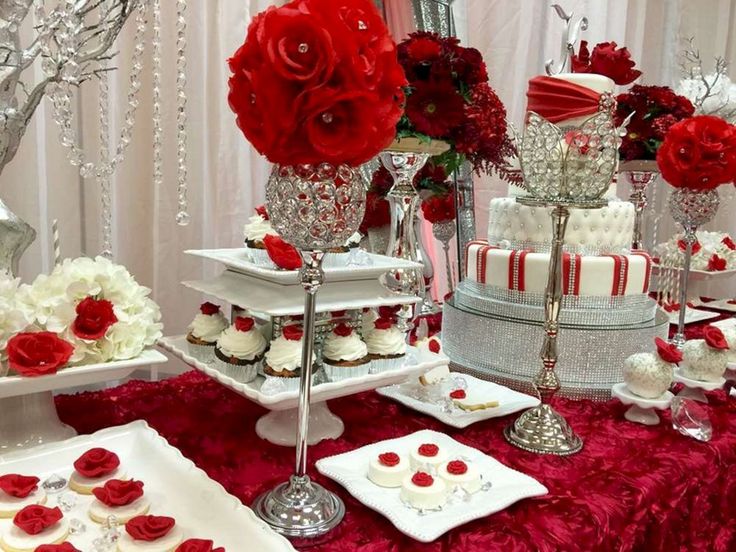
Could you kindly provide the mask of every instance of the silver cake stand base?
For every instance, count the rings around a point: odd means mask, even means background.
[[[543,454],[566,455],[573,454],[581,450],[583,445],[582,439],[574,433],[563,417],[552,409],[549,404],[542,404],[539,406],[531,409],[522,414],[514,423],[506,427],[504,431],[505,438],[512,444],[526,451]]]

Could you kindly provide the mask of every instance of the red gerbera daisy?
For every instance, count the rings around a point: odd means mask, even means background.
[[[417,83],[415,90],[407,97],[406,114],[416,130],[433,138],[445,138],[458,125],[463,121],[463,112],[464,102],[462,97],[456,90],[452,84],[447,82],[431,82],[424,83]]]

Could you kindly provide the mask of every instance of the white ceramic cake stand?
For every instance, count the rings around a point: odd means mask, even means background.
[[[679,370],[675,370],[674,379],[677,383],[682,383],[684,386],[678,394],[678,397],[686,398],[708,404],[708,400],[704,392],[720,389],[724,386],[726,380],[722,377],[718,380],[714,382],[699,381],[691,379],[683,375]]]
[[[645,425],[659,425],[660,419],[655,410],[664,410],[668,409],[674,396],[670,391],[666,391],[663,395],[655,399],[647,399],[634,394],[630,391],[625,383],[618,383],[613,386],[612,391],[612,395],[617,398],[625,405],[631,405],[624,415],[627,420]]]
[[[297,408],[299,395],[298,391],[288,391],[272,394],[263,394],[260,389],[265,380],[261,375],[254,382],[246,383],[239,382],[222,373],[209,364],[201,362],[188,354],[185,336],[163,337],[159,342],[160,346],[182,359],[184,362],[242,396],[270,410],[270,412],[259,419],[256,424],[256,431],[259,437],[281,446],[295,446],[296,442]],[[329,438],[337,438],[342,434],[344,427],[343,421],[329,410],[326,401],[393,384],[400,383],[411,377],[418,377],[425,372],[435,367],[448,364],[448,357],[409,347],[416,357],[417,362],[390,371],[316,385],[312,387],[308,443],[312,445]]]
[[[56,374],[32,378],[16,376],[0,377],[0,454],[13,450],[50,442],[61,441],[77,434],[74,430],[60,421],[54,404],[53,391],[125,378],[139,367],[167,362],[166,356],[154,349],[144,351],[141,355],[133,359],[94,364],[63,369]]]

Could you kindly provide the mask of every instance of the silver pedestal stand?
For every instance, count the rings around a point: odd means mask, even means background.
[[[288,481],[259,496],[253,504],[254,512],[275,530],[289,538],[297,545],[316,544],[340,523],[345,513],[344,503],[334,494],[311,480],[307,473],[307,442],[313,367],[316,295],[324,279],[322,264],[326,250],[344,244],[359,226],[364,210],[365,191],[357,173],[348,167],[323,164],[318,166],[275,167],[269,180],[266,192],[267,208],[273,227],[285,240],[301,250],[304,263],[300,272],[302,285],[305,291],[304,336],[302,353],[295,471]]]
[[[632,242],[632,250],[640,250],[645,249],[643,237],[643,226],[644,212],[648,205],[647,190],[657,179],[659,172],[655,161],[646,160],[644,161],[630,161],[621,163],[619,170],[620,173],[625,175],[627,180],[631,186],[631,193],[628,200],[635,206],[635,217],[634,230]]]

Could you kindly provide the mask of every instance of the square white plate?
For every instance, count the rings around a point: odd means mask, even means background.
[[[423,401],[406,394],[407,386],[418,385],[413,381],[403,384],[375,389],[377,393],[397,401],[413,409],[431,416],[447,425],[459,428],[464,428],[476,422],[497,417],[502,417],[515,412],[536,406],[541,402],[537,398],[512,390],[507,387],[473,377],[467,374],[460,375],[467,383],[468,390],[472,390],[473,397],[477,397],[484,402],[499,401],[499,406],[475,411],[467,411],[457,408],[448,413],[439,405]]]
[[[548,490],[533,478],[512,469],[474,448],[462,444],[444,434],[429,430],[422,430],[403,437],[377,442],[346,453],[321,459],[316,464],[317,470],[322,474],[340,483],[359,501],[388,518],[401,532],[421,542],[431,542],[449,530],[471,521],[497,512],[522,499],[547,494]],[[371,458],[385,451],[392,451],[402,454],[429,441],[449,451],[452,456],[464,456],[479,468],[484,481],[492,484],[490,490],[476,492],[468,502],[459,502],[448,505],[441,510],[421,513],[404,505],[399,498],[400,488],[389,489],[377,486],[367,478],[368,465]]]
[[[288,541],[273,531],[235,497],[227,493],[221,485],[211,479],[143,421],[137,421],[126,425],[105,429],[90,435],[79,436],[68,440],[0,455],[0,474],[18,473],[38,476],[42,481],[54,473],[67,478],[73,470],[72,464],[82,454],[91,448],[99,446],[115,452],[119,457],[127,476],[144,482],[144,492],[151,502],[150,514],[172,516],[185,532],[185,538],[199,538],[210,539],[230,552],[241,551],[246,541],[250,550],[289,551],[294,550]],[[93,551],[92,541],[101,535],[100,527],[89,519],[87,511],[93,497],[77,495],[77,503],[71,512],[63,514],[70,519],[80,519],[87,527],[82,535],[69,535],[68,540],[83,552]],[[55,507],[60,494],[50,494],[46,506]],[[0,532],[6,531],[13,521],[4,518],[0,523]]]
[[[736,312],[736,303],[729,303],[728,300],[735,300],[728,298],[715,301],[704,303],[701,305],[703,306],[714,309],[730,312]]]
[[[717,327],[723,330],[731,328],[736,328],[736,317],[728,318],[714,322],[712,325]]]
[[[686,307],[685,324],[688,324],[712,319],[721,316],[719,313]],[[679,311],[675,311],[667,313],[670,324],[677,325],[679,321]]]

